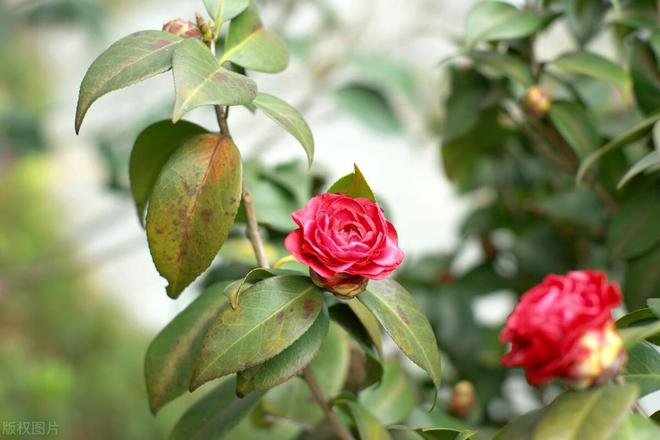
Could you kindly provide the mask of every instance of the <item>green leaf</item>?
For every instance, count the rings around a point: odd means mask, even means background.
[[[660,245],[656,245],[656,247],[640,256],[628,261],[623,285],[624,299],[626,306],[629,310],[634,310],[643,307],[649,298],[658,297],[660,290],[660,272],[658,269],[660,266]]]
[[[415,432],[419,434],[424,440],[467,440],[473,438],[477,433],[477,431],[469,430],[462,430],[447,428],[439,428],[432,427],[428,428],[421,428],[415,429]]]
[[[653,150],[633,165],[621,179],[617,185],[617,189],[620,189],[635,177],[642,173],[654,171],[660,168],[660,151],[656,150]]]
[[[660,321],[655,320],[651,323],[646,325],[638,325],[629,327],[619,330],[619,332],[623,340],[625,349],[631,349],[642,340],[653,336],[660,335]]]
[[[248,7],[250,0],[203,0],[209,16],[214,20],[216,33],[219,34],[221,25],[224,21],[231,20],[242,12]]]
[[[340,178],[326,191],[329,193],[343,193],[355,198],[361,197],[376,201],[375,195],[374,194],[362,173],[356,164],[354,164],[354,172]]]
[[[328,313],[324,308],[312,325],[303,335],[290,346],[274,357],[261,364],[238,373],[236,395],[243,396],[255,390],[269,389],[286,381],[304,368],[315,356],[327,334],[329,323]]]
[[[270,118],[282,127],[298,140],[304,149],[307,156],[309,167],[312,163],[314,154],[314,142],[312,132],[300,113],[284,101],[274,96],[263,93],[258,93],[253,103],[256,107],[260,109]]]
[[[652,311],[648,308],[645,308],[633,311],[617,319],[616,324],[616,328],[621,329],[626,328],[631,326],[634,324],[639,324],[640,322],[651,321],[655,321],[655,316]]]
[[[617,87],[624,96],[629,96],[630,90],[630,80],[625,70],[621,65],[611,61],[596,53],[585,51],[576,51],[561,55],[552,62],[553,65],[569,73],[585,75],[608,82]]]
[[[628,351],[628,359],[623,376],[626,381],[637,385],[640,389],[640,395],[644,396],[660,389],[660,354],[655,346],[645,341],[643,341],[638,344]]]
[[[391,439],[389,434],[381,422],[373,413],[360,403],[345,399],[341,399],[336,402],[338,406],[346,410],[347,413],[351,418],[355,424],[361,440],[387,440]]]
[[[193,371],[193,363],[201,347],[202,340],[208,329],[221,309],[227,305],[227,300],[223,293],[226,283],[220,283],[210,287],[206,290],[171,321],[154,339],[147,350],[145,361],[145,377],[151,411],[156,414],[162,406],[187,391]]]
[[[656,121],[660,120],[660,111],[647,117],[628,130],[622,133],[600,148],[592,153],[583,160],[578,171],[576,179],[577,182],[581,182],[589,169],[603,156],[609,152],[617,148],[628,144],[638,139],[647,133],[648,130],[653,126]]]
[[[513,79],[523,86],[528,87],[534,85],[535,81],[530,67],[517,57],[504,53],[480,51],[473,51],[468,55],[475,63],[478,68],[486,73],[494,73],[496,77],[501,78]]]
[[[654,54],[649,45],[635,39],[632,43],[632,49],[629,62],[633,86],[633,90],[638,106],[644,113],[649,114],[660,109],[660,72],[658,68],[658,63]]]
[[[231,21],[225,44],[225,50],[220,59],[220,64],[230,61],[247,69],[269,73],[275,73],[284,70],[288,64],[288,50],[286,45],[280,37],[264,28],[255,7],[251,5]]]
[[[427,372],[437,389],[439,389],[441,368],[440,356],[434,333],[425,315],[413,298],[404,288],[394,281],[389,279],[370,281],[365,291],[357,297],[374,315],[403,353],[415,363]]]
[[[238,308],[240,295],[246,291],[250,286],[256,282],[279,275],[299,275],[299,273],[287,270],[282,270],[259,267],[249,271],[244,278],[228,285],[225,291],[230,301],[231,306],[234,310]],[[253,252],[253,251],[250,244],[250,251]],[[252,259],[251,261],[247,264],[252,264]]]
[[[172,118],[172,122],[177,122],[186,112],[203,105],[241,105],[251,103],[256,96],[257,92],[256,84],[250,78],[230,71],[224,68],[218,63],[213,55],[201,41],[196,39],[188,39],[175,50],[173,57],[173,70],[176,94]]]
[[[144,224],[144,214],[154,186],[162,169],[174,152],[193,136],[206,133],[204,128],[192,123],[185,121],[175,124],[168,120],[164,120],[150,125],[139,134],[135,142],[130,156],[129,167],[130,186],[135,203],[137,212],[140,222]]]
[[[566,19],[568,28],[578,42],[580,46],[583,46],[597,34],[602,27],[602,20],[608,8],[606,4],[599,0],[564,0],[566,11]]]
[[[642,255],[660,243],[660,224],[657,220],[660,216],[660,194],[654,189],[636,192],[621,205],[620,209],[614,216],[608,232],[608,247],[613,257],[623,259],[629,259]]]
[[[92,104],[100,97],[110,92],[129,86],[171,69],[173,50],[184,40],[179,37],[167,32],[157,31],[141,31],[123,38],[112,45],[95,60],[87,71],[81,83],[75,119],[75,129],[78,134],[85,115]]]
[[[550,439],[601,440],[610,438],[624,421],[638,395],[637,387],[633,385],[626,385],[622,386],[603,386],[589,391],[573,392],[565,392],[554,400],[546,409],[534,430],[533,439]]]
[[[492,440],[529,440],[534,428],[544,413],[542,408],[525,414],[516,418],[508,423],[500,430],[496,434]],[[537,440],[546,440],[540,438]]]
[[[543,19],[530,12],[521,10],[510,4],[498,1],[483,1],[475,5],[469,12],[467,18],[465,37],[466,46],[471,47],[476,43],[482,41],[487,41],[522,38],[530,35],[539,29],[543,23]]]
[[[199,275],[208,267],[226,239],[234,221],[241,197],[242,167],[238,150],[229,137],[204,134],[190,139],[175,152],[163,168],[153,189],[149,204],[146,223],[147,236],[152,257],[159,273],[170,282],[166,290],[169,296],[175,298]]]
[[[416,404],[416,400],[415,389],[397,361],[388,361],[384,366],[384,372],[382,381],[379,385],[368,388],[362,391],[359,395],[359,402],[379,418],[382,424],[387,425],[402,422],[409,416]]]
[[[651,420],[638,414],[630,414],[619,430],[615,435],[612,440],[655,440],[660,438],[660,428]]]
[[[583,158],[596,149],[600,144],[600,138],[593,123],[590,119],[589,114],[580,106],[574,103],[567,101],[557,101],[553,103],[549,112],[549,116],[553,124],[563,137],[571,146],[578,157]]]
[[[252,409],[262,396],[263,392],[253,393],[244,398],[240,399],[235,396],[234,391],[236,381],[234,377],[224,381],[194,404],[179,420],[175,426],[169,440],[201,440],[222,438],[234,428]]]
[[[354,298],[334,305],[330,309],[330,315],[333,320],[341,325],[345,329],[362,345],[366,347],[374,347],[382,357],[382,338],[380,326],[377,320],[364,304]]]
[[[660,319],[660,298],[649,298],[647,301],[647,305],[649,310],[659,319]]]
[[[323,305],[323,294],[307,277],[286,275],[270,278],[255,284],[243,294],[241,306],[236,310],[229,308],[222,311],[205,336],[200,354],[196,361],[190,389],[196,389],[207,381],[256,366],[280,353],[292,344],[310,328],[316,319]]]
[[[395,134],[401,132],[402,126],[395,109],[392,105],[385,91],[380,87],[370,84],[359,82],[352,82],[342,86],[335,90],[335,96],[339,105],[342,110],[380,135]]]

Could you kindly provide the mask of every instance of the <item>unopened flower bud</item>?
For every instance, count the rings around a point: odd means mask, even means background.
[[[523,104],[526,109],[537,116],[543,116],[550,110],[552,103],[551,98],[548,93],[539,86],[535,85],[528,89],[523,99]]]
[[[364,291],[368,282],[367,278],[357,275],[337,274],[331,277],[325,278],[322,277],[314,271],[310,269],[310,277],[314,284],[323,289],[334,294],[339,297],[353,297]]]
[[[183,38],[197,38],[201,37],[202,33],[198,27],[193,23],[180,18],[177,19],[171,20],[164,24],[162,30],[182,37]]]
[[[463,418],[474,408],[476,401],[476,395],[474,387],[471,382],[463,380],[456,383],[452,391],[450,399],[450,413],[459,418]]]

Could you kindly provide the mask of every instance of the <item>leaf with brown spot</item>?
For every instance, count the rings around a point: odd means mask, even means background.
[[[242,182],[242,168],[239,151],[229,137],[205,134],[191,138],[176,151],[164,166],[153,189],[149,203],[146,224],[147,236],[152,257],[159,273],[170,282],[166,290],[169,296],[175,298],[208,267],[226,239],[234,221],[238,209]]]
[[[243,293],[239,309],[227,308],[221,312],[205,337],[200,354],[197,359],[190,387],[193,391],[207,381],[256,366],[274,357],[290,346],[310,328],[316,319],[323,305],[322,291],[303,275],[286,275],[268,278],[253,285]]]
[[[415,363],[426,371],[438,390],[440,383],[441,363],[438,347],[434,333],[425,315],[413,298],[402,286],[390,279],[370,281],[366,290],[357,297],[374,315],[403,353]]]

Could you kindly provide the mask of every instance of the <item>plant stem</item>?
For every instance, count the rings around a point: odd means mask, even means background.
[[[215,105],[214,108],[221,135],[231,137],[227,123],[226,113],[224,109],[219,105]]]
[[[242,199],[247,221],[247,235],[252,247],[259,266],[262,267],[268,268],[269,264],[261,237],[258,230],[258,225],[254,208],[252,201],[252,196],[243,181],[243,188]]]
[[[328,404],[320,388],[312,370],[308,365],[303,370],[304,378],[314,398],[322,409],[334,432],[337,437],[342,440],[353,440],[353,437],[340,422],[336,414],[332,410]]]

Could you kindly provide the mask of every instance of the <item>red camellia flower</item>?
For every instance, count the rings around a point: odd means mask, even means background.
[[[617,285],[608,281],[603,273],[595,271],[574,271],[564,275],[549,275],[542,282],[525,293],[510,316],[500,336],[501,341],[511,343],[511,349],[501,360],[506,367],[522,366],[530,383],[535,385],[556,378],[562,378],[575,388],[583,388],[610,379],[619,371],[626,359],[621,339],[614,326],[611,310],[621,302],[621,294]]]
[[[403,261],[403,253],[398,246],[398,238],[395,228],[384,216],[382,208],[376,203],[366,198],[355,198],[342,194],[325,193],[312,198],[305,207],[293,213],[292,218],[299,227],[285,238],[285,246],[297,260],[310,267],[310,273],[313,281],[321,287],[341,296],[353,296],[363,291],[368,279],[381,279],[387,277]]]

